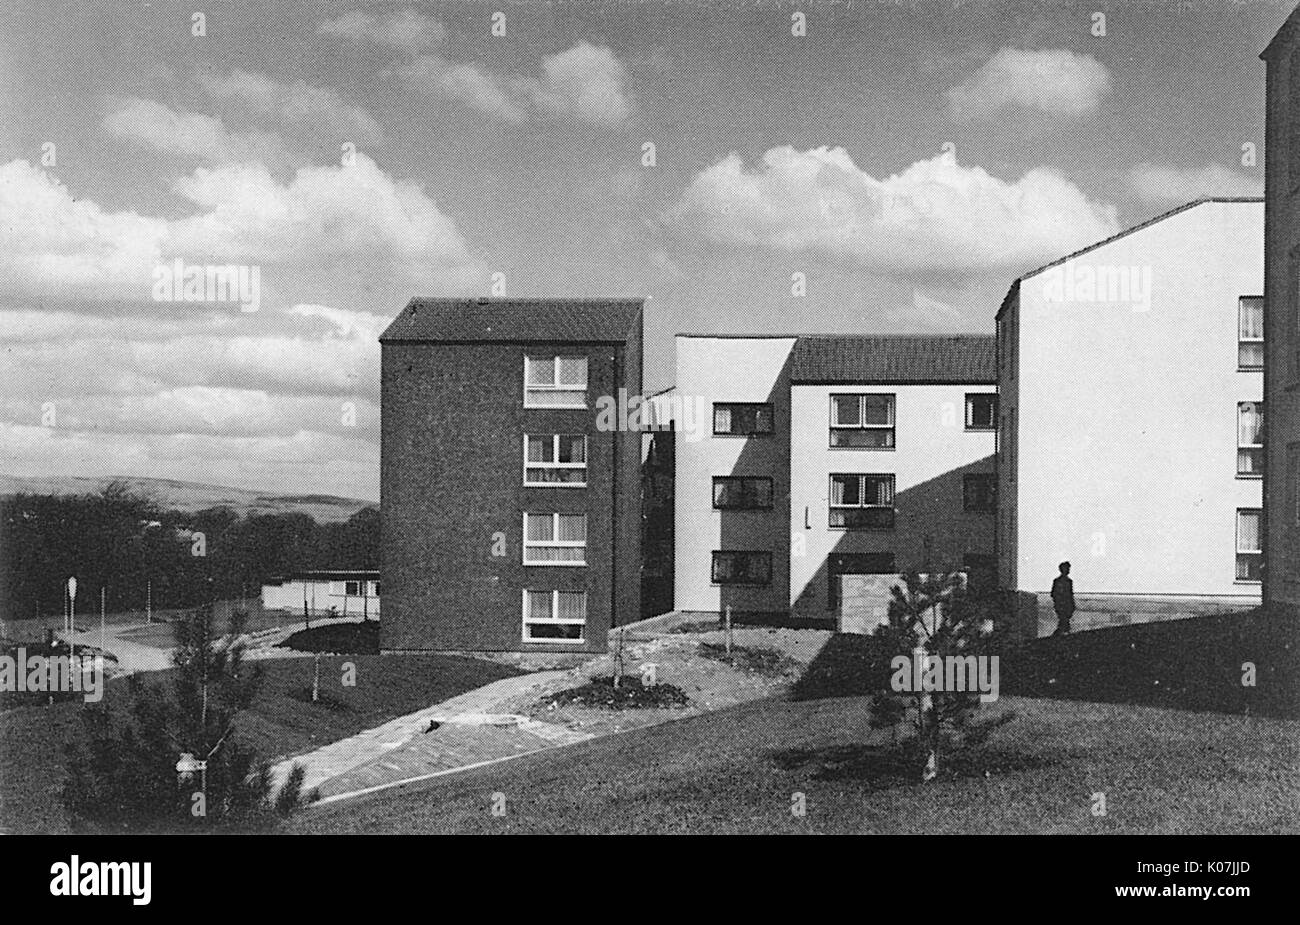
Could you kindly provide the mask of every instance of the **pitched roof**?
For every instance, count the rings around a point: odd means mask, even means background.
[[[1261,53],[1259,57],[1267,60],[1284,48],[1289,46],[1300,29],[1300,6],[1296,6],[1265,49]]]
[[[428,298],[414,297],[380,336],[380,343],[403,342],[535,342],[539,341],[622,342],[627,340],[639,319],[644,300],[639,298]]]
[[[1124,229],[1109,237],[1093,243],[1023,274],[1013,281],[996,314],[996,318],[1000,319],[1007,308],[1022,282],[1048,270],[1067,263],[1092,251],[1147,228],[1183,212],[1210,203],[1227,203],[1264,204],[1263,197],[1205,197],[1187,203],[1128,228]]]
[[[995,337],[986,335],[877,335],[873,336],[800,336],[793,349],[791,383],[843,383],[866,382],[924,383],[996,383]]]

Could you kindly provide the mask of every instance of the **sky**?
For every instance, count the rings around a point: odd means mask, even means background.
[[[1001,298],[1017,275],[1197,198],[1263,194],[1263,49],[1291,8],[1290,0],[1093,3],[894,2],[776,3],[630,2],[470,3],[7,2],[0,11],[0,471],[13,475],[158,477],[285,492],[379,498],[379,334],[412,295],[646,296],[647,393],[671,384],[674,333],[990,333]],[[233,266],[231,290],[203,274]]]

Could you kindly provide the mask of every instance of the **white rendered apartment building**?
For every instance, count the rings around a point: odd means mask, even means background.
[[[1250,605],[1259,600],[1261,565],[1261,474],[1263,467],[1263,203],[1258,200],[1215,199],[1191,203],[1024,276],[1012,286],[998,314],[999,427],[998,546],[1000,586],[1045,596],[1062,561],[1070,560],[1076,598],[1096,597],[1098,610],[1168,603],[1172,607]]]
[[[846,574],[896,574],[904,570],[965,569],[992,577],[994,564],[995,340],[981,336],[678,336],[676,397],[708,409],[707,427],[685,439],[678,433],[675,474],[675,609],[716,613],[729,606],[739,614],[823,620],[837,616],[839,579]]]

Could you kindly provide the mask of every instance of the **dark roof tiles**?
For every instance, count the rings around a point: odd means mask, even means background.
[[[576,299],[508,298],[416,298],[411,300],[380,337],[380,342],[524,342],[547,341],[624,342],[629,338],[643,308],[643,299],[583,298]]]
[[[791,383],[838,383],[871,382],[994,383],[996,379],[995,337],[983,335],[889,335],[885,336],[800,336],[795,343],[791,369]]]

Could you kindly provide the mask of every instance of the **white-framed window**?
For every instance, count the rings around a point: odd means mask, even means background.
[[[579,355],[526,355],[524,359],[525,387],[524,407],[541,408],[585,408],[588,379],[588,357]]]
[[[568,643],[583,643],[587,609],[587,595],[585,591],[570,591],[535,589],[525,589],[523,593],[522,636],[525,641]]]
[[[526,435],[524,439],[524,485],[531,487],[585,487],[587,472],[587,438],[583,435]]]
[[[1237,509],[1236,547],[1236,577],[1238,581],[1256,582],[1261,580],[1263,560],[1262,539],[1262,511],[1258,509]]]
[[[997,395],[993,393],[966,393],[965,398],[965,430],[992,430],[996,428],[997,414]]]
[[[895,477],[891,474],[831,474],[830,479],[829,526],[833,528],[852,529],[887,529],[895,526],[894,494]]]
[[[830,398],[830,448],[891,449],[895,448],[895,396],[891,394],[832,394]]]
[[[373,597],[380,597],[380,581],[372,581],[370,584],[370,589],[369,594]]]
[[[1241,296],[1239,300],[1239,345],[1238,368],[1242,370],[1262,370],[1264,363],[1264,298],[1260,296]]]
[[[1264,431],[1263,426],[1264,402],[1241,402],[1237,404],[1238,432],[1237,475],[1242,476],[1262,476],[1264,465]]]
[[[344,582],[344,592],[345,596],[360,596],[362,592],[361,589],[361,582],[356,580],[349,580]]]
[[[523,513],[524,548],[523,553],[523,564],[547,566],[581,566],[586,564],[585,557],[587,520],[585,514],[540,513]]]

